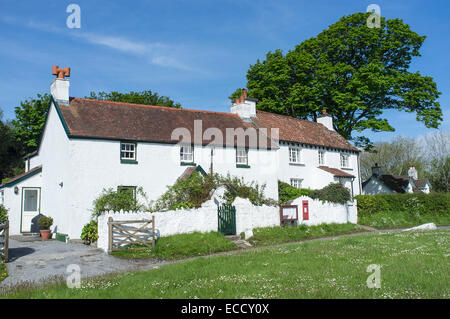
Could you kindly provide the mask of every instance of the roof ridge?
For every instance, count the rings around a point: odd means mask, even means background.
[[[100,103],[113,104],[137,107],[149,108],[158,109],[164,109],[176,111],[183,111],[194,112],[207,113],[218,114],[227,115],[235,117],[238,117],[238,115],[233,113],[224,112],[212,111],[204,110],[188,109],[172,107],[162,106],[143,104],[133,103],[121,102],[113,101],[109,101],[94,99],[85,98],[73,97],[71,101],[76,100],[102,102]]]
[[[287,118],[289,118],[295,120],[311,123],[318,125],[322,125],[323,127],[323,124],[316,122],[305,119],[298,118],[288,115],[281,114],[277,113],[267,112],[268,111],[257,110],[257,112],[261,112],[263,113],[275,115],[280,116]]]

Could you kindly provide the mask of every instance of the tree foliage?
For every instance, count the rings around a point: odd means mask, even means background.
[[[103,92],[94,93],[96,92],[91,92],[87,98],[94,99],[127,103],[131,103],[149,105],[162,106],[178,108],[181,108],[181,104],[175,102],[170,98],[165,96],[161,96],[157,93],[150,90],[138,92],[131,91],[128,93],[123,93],[115,91],[109,93]]]
[[[30,98],[20,103],[20,106],[15,107],[15,119],[11,121],[15,137],[22,147],[22,155],[25,155],[34,151],[37,147],[41,136],[50,102],[50,94],[46,94],[42,95],[38,94],[36,98]]]
[[[18,143],[15,136],[14,131],[9,122],[2,122],[2,113],[0,109],[0,111],[0,175],[0,184],[2,184],[5,178],[16,174],[21,172],[23,164],[21,154],[22,152],[20,143]]]
[[[408,71],[413,58],[420,56],[419,51],[426,37],[413,32],[401,19],[386,19],[381,17],[381,28],[367,28],[366,21],[370,13],[356,13],[342,18],[315,37],[305,40],[286,54],[279,50],[267,53],[265,60],[257,62],[248,69],[247,78],[248,95],[259,100],[257,108],[263,110],[311,120],[315,120],[324,108],[333,117],[335,130],[347,139],[353,139],[357,145],[369,147],[371,143],[369,139],[361,134],[364,130],[378,131],[394,131],[388,120],[382,116],[385,110],[394,110],[415,113],[417,121],[421,121],[429,128],[437,128],[442,120],[442,110],[437,100],[440,94],[434,81],[431,77]],[[229,98],[236,98],[239,94],[235,92]]]

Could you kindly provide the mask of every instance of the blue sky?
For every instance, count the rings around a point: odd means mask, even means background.
[[[23,100],[49,91],[49,86],[54,77],[51,73],[51,65],[71,66],[70,96],[83,97],[94,91],[136,91],[149,89],[170,97],[187,108],[220,111],[229,111],[228,97],[236,88],[245,86],[247,68],[268,52],[279,48],[286,52],[302,41],[316,35],[344,15],[364,11],[370,3],[377,3],[381,8],[381,14],[388,18],[402,18],[416,33],[428,36],[421,50],[422,56],[413,61],[412,70],[434,77],[442,94],[439,100],[444,111],[444,121],[440,129],[450,131],[450,77],[447,73],[450,69],[450,23],[448,17],[449,1],[344,1],[300,1],[217,0],[115,1],[12,1],[0,0],[0,106],[6,119],[14,118],[14,108]],[[387,140],[398,134],[415,138],[432,131],[416,120],[414,115],[391,111],[386,115],[397,132],[369,134],[374,140]],[[66,6],[76,2],[81,8],[81,29],[69,29],[66,25]]]

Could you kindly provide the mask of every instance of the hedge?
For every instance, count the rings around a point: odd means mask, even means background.
[[[431,194],[389,194],[367,195],[358,195],[354,197],[357,199],[358,215],[361,216],[383,212],[413,212],[421,215],[428,214],[433,215],[450,213],[450,193],[433,193]]]

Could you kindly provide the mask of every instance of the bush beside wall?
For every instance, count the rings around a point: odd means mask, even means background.
[[[434,194],[390,194],[368,195],[358,195],[354,197],[357,199],[358,213],[359,217],[372,214],[391,212],[407,212],[422,215],[441,215],[450,213],[450,193],[436,193]]]

